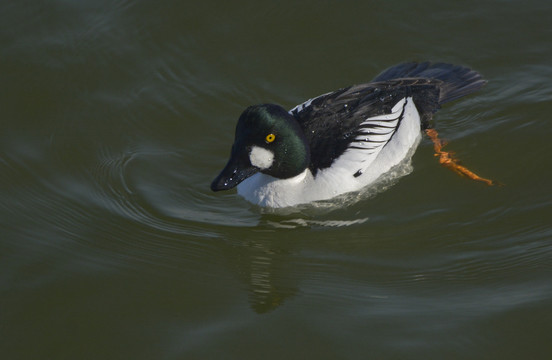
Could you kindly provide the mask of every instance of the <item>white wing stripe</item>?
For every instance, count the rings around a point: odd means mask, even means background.
[[[351,165],[344,165],[350,162],[357,162],[362,163],[359,175],[363,172],[375,159],[385,146],[387,145],[399,126],[404,115],[405,109],[411,98],[403,98],[395,104],[390,114],[374,116],[365,120],[360,126],[356,136],[342,156],[337,159],[335,165],[339,167],[342,166],[348,167]]]
[[[365,121],[360,124],[358,134],[349,148],[358,149],[364,149],[364,144],[366,143],[374,145],[374,149],[383,147],[391,139],[397,128],[407,103],[407,99],[403,97],[392,109],[392,113],[385,115],[380,115],[366,119]]]

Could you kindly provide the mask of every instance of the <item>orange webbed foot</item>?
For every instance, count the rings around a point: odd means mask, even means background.
[[[480,176],[471,171],[464,166],[460,164],[460,161],[453,157],[454,153],[441,150],[447,144],[439,138],[436,129],[426,129],[426,133],[431,139],[434,145],[435,156],[439,158],[439,163],[444,166],[450,169],[460,175],[476,181],[482,182],[490,186],[498,185],[502,185],[500,183]]]

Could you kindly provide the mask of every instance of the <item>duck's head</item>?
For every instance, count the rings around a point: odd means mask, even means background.
[[[293,116],[280,106],[269,104],[251,106],[244,111],[240,117],[236,127],[235,138],[229,161],[221,172],[214,180],[210,186],[213,191],[227,190],[234,187],[247,178],[259,172],[281,179],[290,178],[300,174],[307,168],[310,158],[309,148],[302,129]]]

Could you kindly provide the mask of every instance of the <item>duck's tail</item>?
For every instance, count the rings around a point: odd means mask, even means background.
[[[407,78],[418,78],[442,81],[439,85],[440,90],[438,104],[439,105],[455,100],[472,93],[480,89],[487,83],[478,72],[463,66],[444,63],[438,63],[424,62],[420,63],[414,62],[407,62],[389,68],[378,75],[373,81],[376,82]]]

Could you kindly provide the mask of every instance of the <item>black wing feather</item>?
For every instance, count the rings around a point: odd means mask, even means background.
[[[478,72],[466,67],[462,66],[443,63],[437,63],[425,62],[421,63],[411,62],[407,62],[392,67],[384,71],[371,81],[378,82],[402,78],[420,78],[437,80],[441,80],[440,90],[439,105],[452,101],[477,91],[487,83]]]

